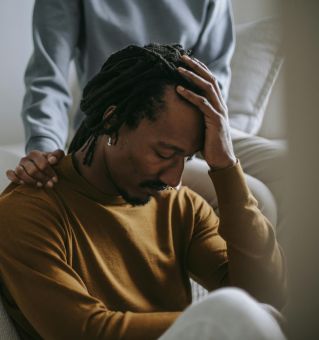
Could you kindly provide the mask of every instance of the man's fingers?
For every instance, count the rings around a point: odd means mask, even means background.
[[[202,77],[204,79],[212,84],[224,108],[226,108],[226,103],[225,105],[224,99],[221,93],[221,91],[219,87],[217,79],[216,79],[206,65],[201,62],[195,58],[192,58],[186,55],[184,55],[180,58],[182,58],[183,62],[195,71],[195,73]]]
[[[37,181],[28,174],[25,170],[23,166],[19,165],[15,168],[15,170],[14,171],[16,175],[23,183],[36,185]]]
[[[38,179],[43,184],[45,184],[49,179],[53,181],[53,182],[57,182],[58,180],[57,176],[50,163],[48,159],[48,154],[46,153],[34,150],[29,153],[25,158],[32,162],[36,168],[37,169],[36,171],[32,173],[32,176]]]
[[[223,105],[220,101],[219,97],[215,90],[214,86],[212,84],[193,72],[185,69],[179,66],[178,70],[183,76],[187,78],[194,84],[199,88],[203,90],[205,94],[210,101],[214,108],[215,108],[223,113],[225,109]]]
[[[44,186],[48,188],[52,188],[54,184],[53,185],[53,181],[49,179],[43,180],[39,180],[29,175],[29,174],[24,166],[20,163],[16,168],[14,172],[16,177],[19,178],[19,184],[25,184],[34,185],[40,188]],[[38,172],[37,175],[39,175]]]
[[[44,184],[50,180],[51,178],[44,172],[39,170],[39,169],[34,162],[26,157],[23,157],[20,161],[19,165],[23,167],[25,171],[29,176],[43,184]]]
[[[53,165],[57,164],[65,155],[64,151],[60,149],[58,149],[50,153],[48,153],[47,158],[50,164]]]
[[[198,63],[204,68],[208,71],[210,72],[209,68],[206,66],[208,65],[206,65],[202,62],[196,58],[194,57],[190,58],[192,59]]]
[[[205,97],[198,95],[192,91],[189,90],[179,85],[178,87],[177,85],[177,92],[183,97],[198,108],[203,114],[217,122],[219,122],[222,116],[211,104]]]
[[[14,171],[15,170],[10,169],[6,171],[6,175],[9,180],[14,183],[19,184],[24,184],[24,183],[21,179],[20,180],[17,176]]]
[[[199,75],[206,80],[210,82],[214,79],[213,75],[212,74],[208,69],[209,68],[202,67],[200,63],[196,62],[195,60],[190,57],[186,55],[184,55],[180,58],[182,58],[182,61],[192,69],[196,72],[195,73]]]
[[[35,185],[39,187],[45,186],[50,188],[59,180],[54,170],[51,165],[58,163],[64,156],[63,150],[56,150],[51,153],[47,153],[36,150],[33,150],[27,155],[21,159],[19,164],[15,170],[8,170],[7,175],[8,179],[16,183],[23,183]]]

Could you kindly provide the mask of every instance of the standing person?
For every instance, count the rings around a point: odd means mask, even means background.
[[[261,302],[280,308],[284,305],[286,277],[284,259],[270,222],[263,216],[246,184],[240,164],[233,151],[228,122],[227,109],[214,77],[204,64],[190,58],[179,45],[152,45],[143,47],[129,46],[110,57],[84,90],[81,107],[86,116],[70,145],[69,153],[56,167],[60,180],[52,190],[11,184],[0,198],[0,281],[6,307],[24,339],[152,339],[175,340],[179,339],[254,340],[283,340],[284,336],[274,316],[280,315],[271,307],[264,308]],[[215,185],[220,207],[220,219],[205,200],[186,186],[174,191],[180,181],[186,159],[200,150],[209,169],[210,189]],[[212,292],[206,299],[191,306],[190,275]]]
[[[26,152],[37,150],[50,152],[56,149],[65,149],[69,130],[68,113],[71,106],[71,98],[67,80],[71,61],[74,60],[81,89],[99,71],[107,56],[130,44],[144,45],[150,42],[167,43],[179,43],[188,49],[192,49],[192,55],[206,63],[218,80],[224,97],[227,97],[230,79],[230,62],[234,48],[233,27],[230,0],[196,0],[156,1],[151,3],[147,0],[90,1],[70,0],[51,0],[45,1],[35,0],[33,19],[33,31],[34,51],[26,71],[26,92],[22,112],[26,135]],[[75,117],[75,128],[79,126],[84,116],[79,109]]]
[[[181,44],[192,51],[192,56],[203,61],[216,77],[225,101],[226,101],[230,82],[230,62],[234,49],[234,38],[231,0],[163,0],[150,2],[149,0],[86,1],[74,0],[35,0],[33,19],[33,29],[34,51],[27,68],[25,76],[26,90],[22,112],[26,138],[26,152],[29,153],[20,163],[16,171],[8,171],[9,179],[16,182],[36,183],[40,186],[42,182],[52,187],[57,179],[44,152],[51,152],[57,149],[65,149],[68,140],[69,126],[68,114],[72,102],[67,79],[71,61],[74,60],[81,90],[98,71],[107,56],[129,44],[143,45],[153,41],[161,43],[175,42]],[[265,166],[258,166],[263,160],[263,154],[267,154],[267,163],[277,152],[262,141],[257,155],[245,152],[245,157],[242,151],[254,150],[255,140],[248,143],[238,143],[239,149],[234,145],[236,153],[243,155],[243,169],[248,168],[250,173],[257,174],[257,178],[247,175],[248,184],[257,199],[264,214],[276,225],[277,218],[276,205],[270,191],[259,179],[267,181],[268,177],[261,171]],[[209,183],[209,178],[206,174],[205,162],[195,158],[185,169],[184,183],[201,194],[216,208],[217,204],[216,193],[203,190]],[[79,126],[84,116],[78,109],[74,123],[75,129]],[[54,153],[58,161],[64,154],[60,151]],[[39,173],[39,169],[44,169],[44,174]]]

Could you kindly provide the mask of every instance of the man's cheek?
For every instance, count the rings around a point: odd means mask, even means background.
[[[146,156],[140,155],[142,156],[138,158],[135,163],[135,168],[139,170],[138,171],[143,177],[147,177],[147,179],[154,179],[158,173],[159,172],[160,164],[156,158],[154,156],[150,155],[144,155]]]

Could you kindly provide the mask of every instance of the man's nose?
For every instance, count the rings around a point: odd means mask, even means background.
[[[177,187],[179,184],[181,180],[182,175],[184,168],[184,158],[179,158],[172,164],[160,173],[159,180],[171,187]]]

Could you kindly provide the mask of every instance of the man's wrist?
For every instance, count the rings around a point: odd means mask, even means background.
[[[30,138],[26,145],[25,149],[26,153],[28,153],[33,150],[36,150],[44,152],[51,152],[57,149],[59,149],[59,147],[56,142],[52,139],[48,137],[40,136],[36,136],[38,137],[34,137]]]
[[[232,167],[236,165],[238,163],[238,159],[236,158],[235,158],[229,162],[226,163],[222,165],[216,165],[208,164],[210,173],[211,172],[214,172],[227,169]]]
[[[240,164],[240,160],[237,159],[237,161],[235,165],[226,169],[215,171],[208,170],[208,173],[213,183],[219,203],[219,208],[226,205],[234,205],[238,206],[242,201],[245,205],[250,194],[244,174]]]

